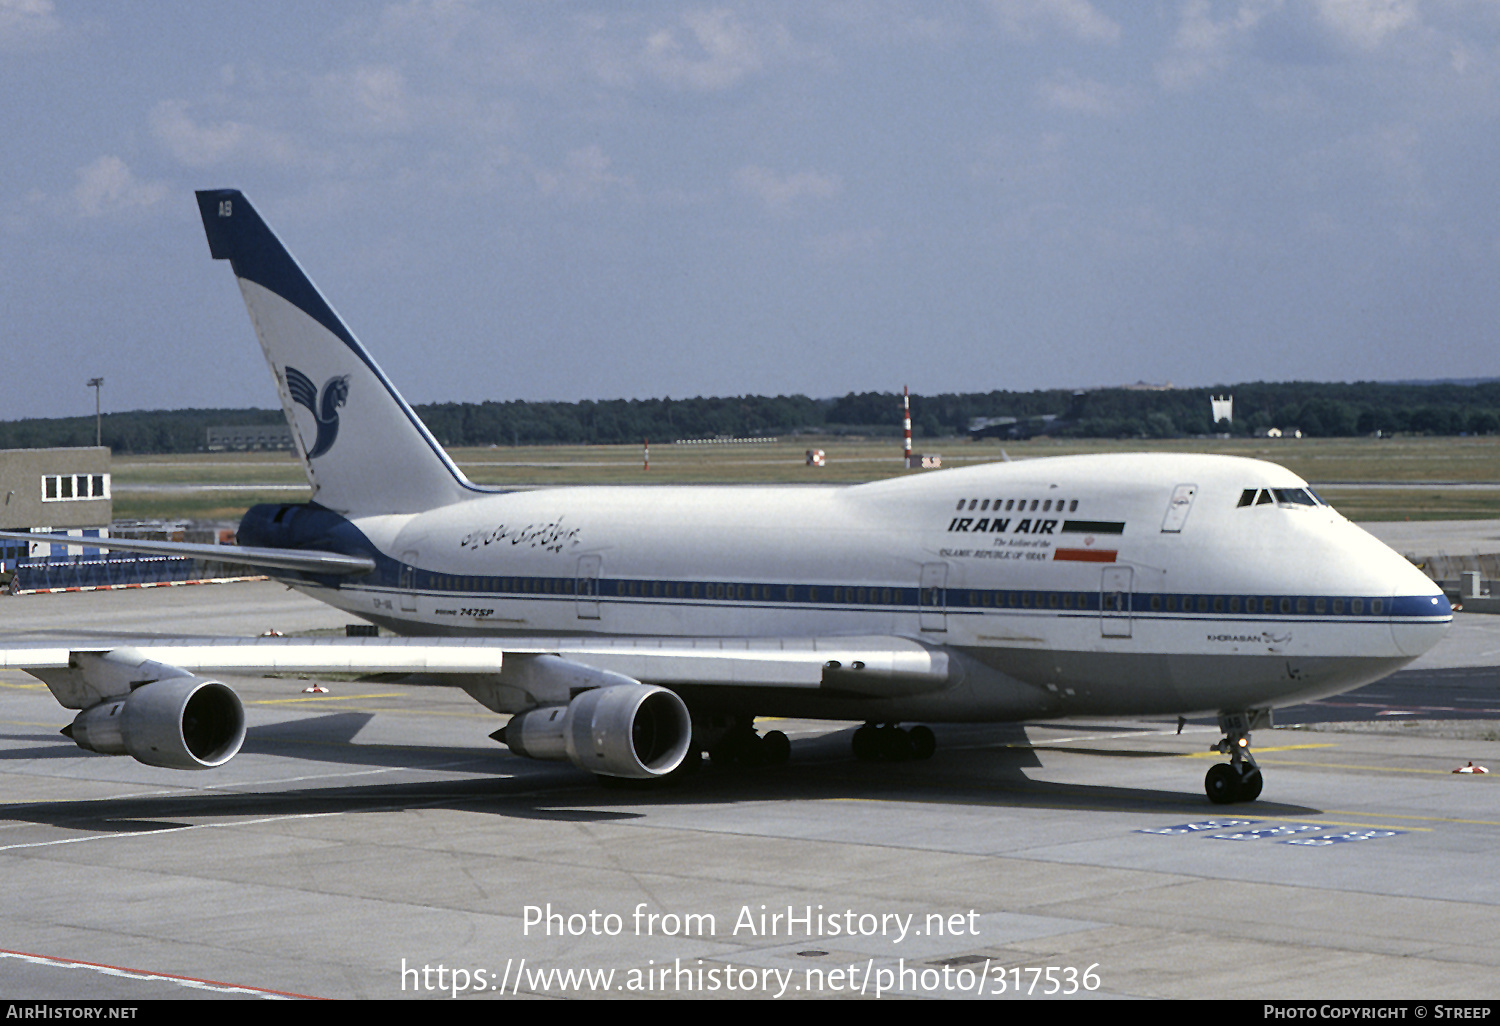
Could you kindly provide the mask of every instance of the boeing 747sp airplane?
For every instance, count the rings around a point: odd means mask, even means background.
[[[1275,708],[1353,689],[1396,670],[1437,643],[1453,618],[1441,590],[1405,560],[1328,507],[1296,475],[1268,462],[1208,455],[1075,456],[1001,463],[838,487],[567,487],[522,491],[483,490],[466,479],[243,195],[222,189],[196,194],[213,258],[230,261],[313,488],[312,502],[254,506],[240,523],[237,559],[403,637],[341,640],[255,639],[3,647],[0,665],[23,668],[44,681],[65,708],[81,710],[65,732],[84,748],[175,768],[218,767],[237,753],[246,730],[239,698],[209,674],[283,671],[423,674],[452,683],[509,721],[493,736],[521,756],[567,761],[603,777],[663,778],[706,750],[716,757],[785,760],[790,744],[781,732],[755,733],[757,715],[864,721],[852,738],[858,758],[928,757],[936,742],[924,722],[994,722],[1076,717],[1217,714],[1226,761],[1208,770],[1206,792],[1215,802],[1254,801],[1263,786],[1249,738]],[[193,553],[194,546],[129,542],[113,547]]]

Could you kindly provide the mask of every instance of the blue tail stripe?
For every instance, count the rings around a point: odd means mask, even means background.
[[[343,342],[356,357],[369,368],[461,489],[466,491],[488,493],[495,490],[476,487],[468,481],[336,313],[239,189],[200,190],[195,193],[213,259],[229,260],[236,278],[252,281],[297,307]],[[294,399],[319,416],[316,385],[295,369],[287,366],[285,384]],[[323,417],[319,417],[320,433],[311,455],[321,455],[333,442],[333,431],[324,432]]]
[[[239,190],[206,190],[195,192],[213,259],[228,259],[236,276],[260,285],[291,303],[320,323],[362,357],[363,351],[350,332],[300,267]]]

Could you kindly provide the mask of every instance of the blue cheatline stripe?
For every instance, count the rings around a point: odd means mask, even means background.
[[[926,589],[897,586],[634,579],[450,574],[418,569],[409,589],[436,597],[551,598],[594,601],[647,600],[677,603],[724,603],[904,611],[984,612],[989,611],[1130,615],[1135,617],[1228,621],[1279,619],[1366,620],[1376,617],[1439,620],[1452,618],[1447,598],[1432,596],[1369,596],[1243,595],[1163,593],[1116,595],[1094,591],[1061,591],[1034,589]],[[382,584],[399,589],[399,581],[388,576]]]

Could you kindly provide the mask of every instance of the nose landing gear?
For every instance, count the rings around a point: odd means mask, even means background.
[[[1205,779],[1205,790],[1210,801],[1217,804],[1254,801],[1260,796],[1263,783],[1262,773],[1250,751],[1250,727],[1271,727],[1270,710],[1252,710],[1244,712],[1218,714],[1219,726],[1226,736],[1209,749],[1230,756],[1230,763],[1214,765],[1208,772]]]

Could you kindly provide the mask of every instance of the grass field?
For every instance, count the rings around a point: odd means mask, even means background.
[[[916,451],[942,454],[945,468],[1001,460],[1003,451],[1012,461],[1077,453],[1138,452],[1208,452],[1259,458],[1279,463],[1313,483],[1327,500],[1353,520],[1500,519],[1500,438],[1411,438],[1396,439],[1095,441],[1037,440],[1000,445],[953,438],[919,442]],[[641,446],[551,446],[453,449],[450,454],[471,480],[481,485],[530,487],[562,484],[791,483],[853,483],[903,474],[899,441],[807,438],[767,444],[653,445],[649,472],[643,468]],[[117,457],[113,463],[114,510],[116,519],[179,518],[234,521],[255,502],[303,502],[310,496],[299,461],[285,453],[223,453],[181,456]],[[828,464],[820,469],[804,465],[807,448],[825,449]]]

